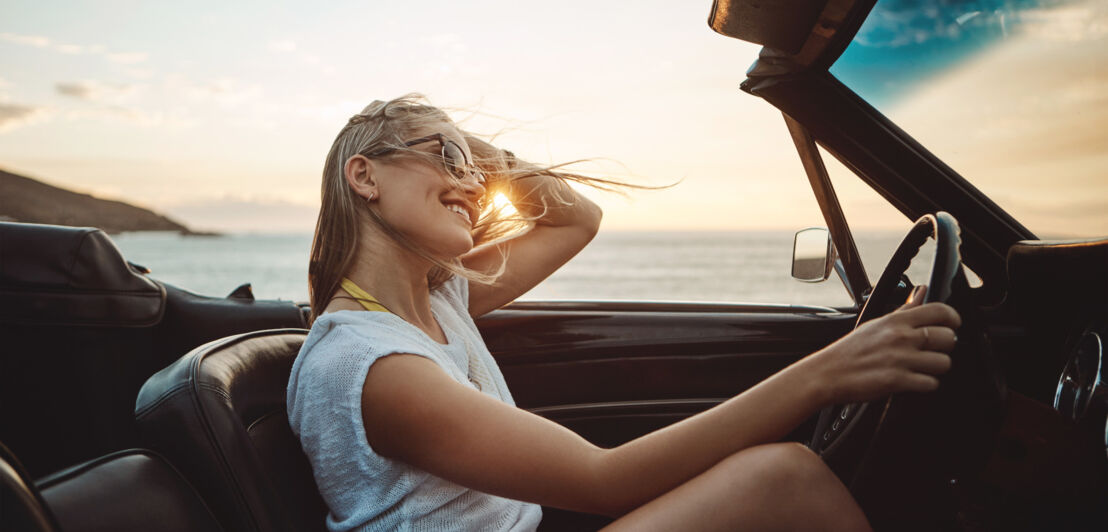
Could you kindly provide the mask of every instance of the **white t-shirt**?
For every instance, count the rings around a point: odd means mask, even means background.
[[[440,531],[445,530],[534,531],[542,517],[540,506],[491,495],[458,485],[406,464],[380,456],[368,445],[361,414],[361,393],[369,367],[381,357],[398,352],[423,356],[435,362],[455,380],[514,406],[502,374],[468,313],[468,281],[456,276],[431,293],[431,308],[449,343],[441,345],[399,317],[388,312],[344,311],[325,313],[316,319],[292,368],[287,394],[288,419],[311,463],[318,487],[330,510],[326,524],[331,531],[364,530]]]

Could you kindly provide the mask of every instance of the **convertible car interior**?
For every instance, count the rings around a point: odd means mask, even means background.
[[[928,266],[928,300],[951,303],[964,317],[952,368],[937,393],[826,408],[788,436],[815,449],[849,487],[877,530],[1108,530],[1108,371],[1103,368],[1104,339],[1108,336],[1108,238],[1043,241],[829,72],[874,7],[875,0],[714,1],[708,25],[718,33],[764,46],[741,88],[780,110],[827,225],[823,256],[796,256],[793,271],[813,270],[818,281],[836,271],[855,304],[842,307],[733,303],[598,302],[516,302],[478,319],[479,329],[501,366],[519,406],[564,425],[600,446],[614,446],[712,407],[897,306],[913,286],[904,272],[925,242],[936,248]],[[146,268],[128,261],[105,233],[97,229],[0,222],[0,330],[5,340],[0,356],[0,529],[7,531],[324,531],[327,510],[284,411],[289,370],[307,331],[307,305],[254,298],[248,284],[224,298],[202,296],[152,278]],[[831,154],[914,224],[872,287],[820,153]],[[544,530],[595,530],[609,521],[604,518],[545,507]],[[969,283],[967,267],[981,280]]]

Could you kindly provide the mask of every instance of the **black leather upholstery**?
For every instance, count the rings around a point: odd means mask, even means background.
[[[301,531],[324,530],[327,508],[317,491],[309,464],[287,422],[285,394],[291,366],[308,331],[300,329],[282,329],[249,333],[219,340],[197,348],[149,379],[140,391],[136,407],[136,418],[140,433],[147,445],[167,456],[202,493],[224,527],[237,531]]]
[[[160,285],[131,268],[110,238],[98,229],[0,222],[0,293],[6,303],[0,307],[0,320],[9,323],[33,324],[46,323],[80,326],[104,325],[113,326],[151,326],[161,320],[164,311],[165,291]]]
[[[0,222],[0,337],[4,337],[4,348],[0,350],[0,438],[16,453],[34,478],[118,450],[139,446],[133,411],[136,394],[148,377],[203,342],[247,331],[280,327],[303,327],[306,323],[300,307],[288,301],[258,301],[200,296],[156,281],[128,265],[109,237],[97,229]]]
[[[113,453],[63,471],[39,481],[38,486],[46,503],[65,532],[194,532],[223,530],[194,489],[162,458],[149,450],[133,449]]]
[[[56,521],[17,458],[2,444],[0,444],[0,530],[7,532],[57,532],[59,528]]]

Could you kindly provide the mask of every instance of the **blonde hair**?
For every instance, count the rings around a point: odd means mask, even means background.
[[[309,271],[310,323],[328,305],[358,255],[364,223],[377,225],[393,241],[433,264],[428,276],[428,285],[432,290],[456,274],[474,282],[492,284],[503,271],[504,260],[495,272],[481,272],[465,268],[456,257],[445,261],[413,242],[390,225],[349,186],[344,175],[345,161],[358,154],[388,148],[422,160],[429,164],[442,164],[429,154],[406,148],[403,143],[420,130],[443,123],[456,127],[453,121],[444,111],[429,104],[422,95],[410,94],[388,101],[374,101],[361,112],[351,118],[338,134],[326,158],[322,178],[321,203],[310,254]],[[511,180],[538,175],[548,175],[564,181],[575,181],[610,190],[626,185],[613,181],[561,171],[564,165],[541,167],[515,159],[513,155],[483,142],[472,142],[476,137],[459,129],[471,145],[475,165],[487,176],[486,195],[472,232],[474,247],[508,237],[528,229],[551,202],[565,204],[569,200],[556,193],[551,197],[530,197],[513,199],[516,204],[527,203],[531,208],[519,211],[540,212],[537,216],[507,215],[505,208],[488,201]]]

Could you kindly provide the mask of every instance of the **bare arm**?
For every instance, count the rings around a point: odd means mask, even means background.
[[[578,511],[617,516],[646,503],[705,470],[732,453],[759,442],[777,440],[823,404],[810,379],[804,379],[794,371],[785,371],[718,407],[613,449],[598,448],[564,427],[456,383],[430,360],[414,355],[392,355],[374,363],[363,391],[363,413],[370,445],[381,455],[396,459],[452,481],[488,493]],[[777,400],[786,393],[791,395],[788,401]]]
[[[513,204],[524,217],[535,218],[534,227],[527,232],[512,239],[476,249],[462,257],[464,266],[481,271],[495,270],[506,255],[507,259],[503,275],[492,285],[470,283],[469,311],[472,316],[478,316],[507,304],[539,283],[568,261],[590,242],[598,230],[603,213],[597,205],[575,191],[564,182],[549,175],[538,174],[513,180],[508,185],[507,195],[515,200]],[[472,137],[467,137],[467,142],[478,157],[488,157],[499,149]]]
[[[414,355],[393,355],[373,364],[364,386],[362,412],[370,445],[378,452],[457,483],[494,494],[574,510],[617,516],[656,498],[743,448],[777,440],[823,405],[879,397],[897,391],[931,391],[938,385],[934,375],[949,370],[950,358],[937,351],[950,351],[959,317],[948,305],[931,304],[882,317],[717,407],[613,449],[599,449],[561,426],[457,384],[432,362]]]

